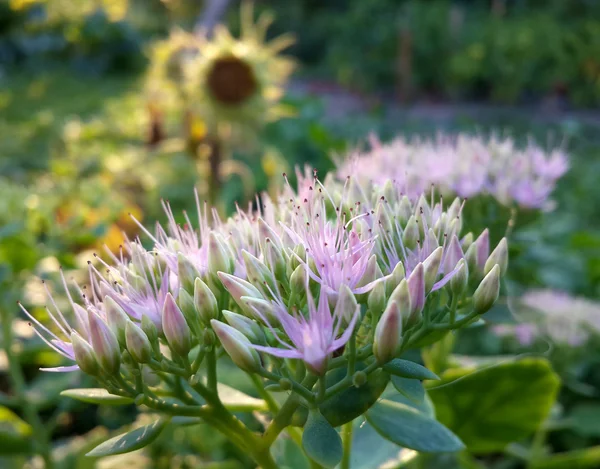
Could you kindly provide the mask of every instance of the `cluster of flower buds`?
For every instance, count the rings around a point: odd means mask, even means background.
[[[381,186],[389,179],[393,179],[410,197],[415,198],[433,185],[445,195],[456,195],[470,198],[482,194],[490,194],[504,205],[516,205],[526,208],[545,208],[557,181],[568,170],[568,158],[560,148],[547,152],[532,142],[523,149],[519,149],[511,138],[492,137],[488,140],[477,136],[459,135],[455,137],[440,135],[433,139],[417,139],[412,142],[400,137],[385,145],[373,138],[371,151],[363,154],[353,154],[339,164],[338,173],[342,178],[351,175],[357,179],[373,181]]]
[[[258,212],[238,210],[227,222],[198,205],[199,229],[195,229],[186,214],[184,226],[179,225],[166,204],[168,223],[153,234],[146,231],[154,246],[147,251],[138,240],[126,243],[109,264],[98,258],[89,263],[89,286],[77,287],[77,300],[63,280],[70,311],[63,311],[52,298],[48,313],[54,324],[48,328],[23,309],[37,327],[35,332],[55,350],[76,363],[52,370],[80,369],[108,385],[126,381],[135,386],[142,370],[192,377],[200,371],[206,353],[223,349],[240,369],[290,381],[299,389],[291,370],[321,377],[340,360],[360,360],[376,370],[408,349],[417,346],[437,331],[457,329],[473,322],[490,309],[498,297],[501,278],[507,268],[508,250],[505,238],[490,252],[489,232],[462,234],[462,202],[457,198],[447,207],[422,195],[413,200],[391,181],[379,186],[352,179],[320,181],[315,174],[298,174],[298,190],[288,185],[276,202],[264,195]]]

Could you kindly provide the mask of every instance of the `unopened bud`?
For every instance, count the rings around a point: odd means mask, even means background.
[[[508,265],[508,247],[506,238],[502,238],[496,247],[492,252],[488,258],[485,264],[484,269],[484,275],[488,274],[496,264],[500,266],[500,274],[502,277],[506,273]]]
[[[402,224],[406,223],[410,218],[413,211],[413,208],[409,198],[405,194],[402,198],[398,207],[397,214],[398,221]]]
[[[222,283],[238,306],[246,313],[252,313],[249,310],[247,305],[240,299],[243,297],[250,297],[262,299],[263,297],[259,290],[250,283],[235,276],[222,272],[218,272],[218,276]]]
[[[252,342],[258,344],[266,344],[266,339],[263,330],[256,321],[236,313],[224,309],[223,314],[227,322],[227,323],[243,334]]]
[[[208,271],[216,276],[218,272],[232,273],[234,269],[234,263],[229,249],[224,240],[214,232],[209,232],[208,259]]]
[[[125,335],[127,349],[134,360],[139,363],[146,363],[150,362],[152,354],[152,348],[147,336],[141,329],[132,322],[130,321],[126,324]]]
[[[424,267],[422,263],[419,263],[413,271],[408,279],[408,287],[410,295],[411,304],[410,317],[413,318],[420,314],[425,304],[425,282]]]
[[[358,388],[366,384],[367,380],[367,374],[363,371],[359,371],[355,372],[352,378],[352,382],[354,387]]]
[[[292,387],[292,383],[289,379],[285,378],[283,378],[279,380],[279,383],[278,383],[282,391],[287,391],[291,389]]]
[[[456,272],[450,280],[450,289],[453,295],[460,295],[464,292],[466,287],[468,283],[468,269],[465,259],[460,259],[456,267]]]
[[[171,293],[167,293],[164,304],[162,313],[162,325],[164,334],[171,350],[181,357],[186,357],[191,349],[191,336],[189,327],[182,312],[176,303]]]
[[[142,330],[146,335],[148,339],[154,348],[158,348],[159,345],[158,340],[158,330],[155,324],[147,315],[143,315],[141,321],[140,326]]]
[[[115,335],[105,322],[94,312],[88,310],[88,315],[90,327],[90,334],[91,344],[98,362],[103,370],[110,375],[115,374],[119,371],[120,365],[120,350],[118,341]]]
[[[105,296],[103,303],[105,308],[107,323],[117,338],[121,345],[125,345],[125,329],[126,325],[129,321],[129,318],[123,309],[114,299],[109,296]]]
[[[478,260],[477,247],[475,243],[472,243],[469,247],[465,253],[465,258],[470,273],[479,273],[478,266]]]
[[[374,253],[368,260],[363,276],[357,284],[356,287],[361,287],[366,285],[370,283],[383,276],[382,272],[378,265],[377,257]]]
[[[374,337],[373,352],[379,363],[385,363],[395,357],[399,350],[402,343],[402,315],[399,306],[395,301],[391,301],[382,315],[376,327]]]
[[[483,314],[489,310],[497,300],[499,296],[500,282],[500,267],[496,264],[480,283],[473,296],[474,311],[478,314]]]
[[[445,250],[445,257],[443,261],[443,273],[446,275],[453,271],[457,265],[459,261],[464,258],[464,254],[458,238],[455,234],[451,239]]]
[[[187,321],[191,324],[198,321],[195,305],[194,301],[191,295],[184,289],[180,287],[177,298],[177,303],[179,307]]]
[[[394,268],[390,276],[385,280],[386,294],[388,297],[391,293],[400,283],[405,277],[405,269],[403,264],[400,260]]]
[[[266,300],[252,297],[242,297],[241,299],[245,304],[249,312],[248,314],[264,322],[267,321],[271,322],[271,324],[278,322],[274,314],[274,307],[272,303]]]
[[[177,273],[179,281],[181,287],[190,292],[193,291],[193,287],[195,279],[200,276],[200,274],[193,264],[182,253],[178,253],[177,258]]]
[[[489,230],[486,228],[475,241],[474,244],[477,250],[477,267],[479,272],[483,272],[486,261],[489,255],[490,245],[489,234]]]
[[[411,216],[406,225],[402,236],[402,240],[405,247],[411,250],[415,248],[420,237],[419,232],[419,228],[417,224],[415,216]]]
[[[214,294],[207,284],[197,277],[194,284],[194,295],[193,300],[196,311],[204,324],[208,325],[211,319],[217,318],[219,313],[217,300]]]
[[[92,376],[96,376],[99,371],[99,366],[92,348],[85,340],[76,333],[74,331],[71,335],[71,342],[76,363],[83,372]]]
[[[444,249],[441,247],[437,247],[427,258],[423,263],[424,268],[425,284],[425,291],[428,292],[431,290],[437,279],[440,269],[440,265],[442,260]]]
[[[304,265],[299,265],[293,272],[290,278],[290,289],[294,297],[301,298],[306,290],[308,273],[307,272],[307,267]]]
[[[334,311],[334,317],[343,318],[348,325],[356,313],[358,307],[359,308],[356,298],[354,294],[347,285],[342,285],[339,292],[335,306]]]
[[[386,305],[387,299],[386,300],[385,286],[383,282],[380,282],[372,289],[368,296],[367,304],[371,314],[378,316],[382,313]]]
[[[212,319],[211,324],[223,347],[235,364],[244,371],[253,372],[257,370],[260,366],[260,359],[257,352],[251,346],[249,339],[239,331],[228,325],[214,319]]]
[[[465,253],[468,248],[472,245],[474,241],[474,237],[472,232],[469,232],[462,238],[461,243],[462,248]]]
[[[245,250],[242,250],[242,255],[246,269],[247,278],[255,283],[262,284],[266,283],[271,289],[276,289],[276,283],[273,274],[265,264],[257,258]]]

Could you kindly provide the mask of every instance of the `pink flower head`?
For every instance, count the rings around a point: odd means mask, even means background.
[[[252,344],[256,350],[283,358],[294,358],[303,360],[310,369],[317,374],[322,375],[326,370],[326,364],[329,356],[335,351],[341,348],[350,338],[360,313],[359,306],[352,314],[348,324],[344,331],[340,334],[344,319],[348,312],[331,310],[327,293],[322,288],[317,305],[307,289],[308,303],[308,309],[305,314],[292,308],[288,309],[279,298],[273,301],[274,313],[285,334],[277,333],[268,320],[259,310],[255,308],[256,313],[271,330],[279,342],[280,347],[271,347]]]

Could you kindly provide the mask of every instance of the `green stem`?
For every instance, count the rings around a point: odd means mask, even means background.
[[[268,406],[270,412],[274,414],[279,411],[279,406],[271,394],[264,388],[264,384],[256,374],[252,374],[248,373],[256,389],[260,396],[264,399]]]
[[[353,420],[343,425],[342,430],[343,455],[341,463],[340,469],[350,469],[351,457],[352,446],[353,428]]]
[[[209,351],[208,350],[206,354],[207,364],[207,386],[209,390],[213,393],[217,394],[217,373],[216,352],[215,348],[211,347]]]
[[[274,417],[263,434],[262,440],[262,444],[265,448],[269,448],[277,438],[280,433],[290,424],[294,413],[299,406],[300,402],[298,398],[295,394],[291,394],[281,407],[278,413]]]
[[[28,402],[26,396],[26,386],[24,377],[18,357],[13,351],[12,318],[8,311],[3,308],[0,311],[0,316],[2,319],[3,343],[3,347],[5,351],[10,379],[17,404],[24,416],[26,421],[32,427],[34,436],[38,447],[38,451],[44,462],[45,469],[52,469],[54,465],[52,460],[49,436],[39,415],[37,407],[34,402]]]

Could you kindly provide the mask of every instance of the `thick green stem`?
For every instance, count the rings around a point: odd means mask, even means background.
[[[264,399],[268,406],[270,413],[276,414],[279,410],[279,406],[278,404],[269,392],[265,389],[264,384],[256,374],[249,374],[250,377],[256,389],[260,396]]]
[[[216,355],[216,351],[213,346],[206,354],[207,364],[207,386],[209,390],[213,393],[217,394],[217,370]]]
[[[17,405],[20,409],[28,424],[32,427],[34,436],[38,451],[44,462],[45,469],[52,469],[54,466],[52,459],[49,435],[45,428],[43,423],[38,414],[37,406],[32,402],[27,402],[25,381],[18,357],[13,351],[12,317],[3,307],[0,312],[0,316],[2,320],[3,340],[3,346],[5,351],[11,383],[16,400]]]
[[[274,417],[267,428],[262,438],[262,444],[265,448],[269,448],[277,438],[280,433],[290,424],[294,413],[298,407],[300,403],[299,399],[295,394],[291,394],[281,407],[278,413]]]
[[[341,463],[340,469],[350,469],[351,459],[352,444],[353,430],[353,420],[343,425],[342,430],[343,455]]]

